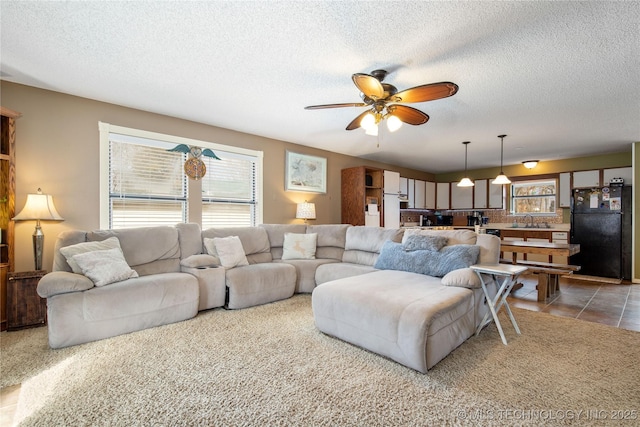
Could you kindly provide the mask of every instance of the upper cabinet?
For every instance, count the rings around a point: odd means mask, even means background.
[[[383,174],[384,180],[383,178],[384,188],[384,193],[389,194],[400,194],[401,191],[400,186],[400,174],[397,172],[386,170],[384,170]]]
[[[493,208],[504,209],[504,190],[503,185],[490,184],[488,185],[489,189],[489,208]]]
[[[457,183],[451,183],[450,187],[451,189],[451,209],[473,209],[473,187],[461,187],[457,186]]]
[[[571,194],[570,173],[571,172],[559,173],[558,193],[559,207],[570,207]]]
[[[425,200],[426,182],[421,180],[415,180],[414,185],[415,200],[414,207],[417,209],[425,209]]]
[[[408,179],[408,208],[415,208],[415,180],[413,179]]]
[[[474,188],[474,209],[484,209],[488,207],[488,180],[484,179],[480,180],[475,180],[473,190]]]
[[[603,185],[609,185],[612,178],[623,178],[625,186],[633,186],[633,167],[626,167],[624,168],[603,169]]]
[[[425,182],[425,209],[436,209],[436,182]]]
[[[408,195],[408,179],[404,177],[400,177],[399,182],[399,184],[400,188],[399,188],[401,199],[406,199]]]
[[[583,171],[573,172],[573,188],[596,187],[600,186],[600,170],[590,170],[588,171]]]
[[[437,183],[436,186],[437,193],[436,200],[436,209],[450,209],[450,198],[449,194],[450,188],[450,183]]]

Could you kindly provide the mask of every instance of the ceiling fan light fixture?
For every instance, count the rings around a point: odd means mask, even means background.
[[[375,115],[373,112],[369,112],[362,118],[360,123],[361,127],[368,131],[369,129],[373,128],[377,128]]]
[[[532,169],[536,167],[538,162],[540,162],[537,160],[528,160],[522,162],[523,166],[528,169]]]
[[[500,173],[492,182],[492,184],[501,185],[508,184],[512,183],[504,173],[503,170],[503,143],[504,137],[508,136],[506,135],[498,135],[498,136],[501,140],[501,156],[500,169]]]
[[[398,130],[402,126],[402,122],[399,118],[394,115],[389,115],[387,118],[387,128],[388,128],[390,132],[394,132]]]
[[[378,136],[378,126],[374,124],[374,125],[368,128],[365,128],[365,134],[367,135],[374,136]]]
[[[467,156],[468,144],[470,144],[470,141],[466,141],[461,143],[465,146],[465,171],[464,176],[461,180],[457,185],[459,187],[470,187],[474,186],[474,184],[467,176]]]

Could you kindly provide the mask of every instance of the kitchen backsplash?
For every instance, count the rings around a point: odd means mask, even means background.
[[[525,217],[510,215],[507,210],[493,209],[485,210],[470,210],[466,211],[458,210],[443,210],[438,212],[443,215],[450,215],[454,217],[454,223],[464,223],[466,226],[466,220],[467,216],[472,215],[474,212],[481,211],[484,217],[488,217],[488,224],[495,223],[512,223],[515,221],[519,223],[525,223]],[[420,216],[434,215],[434,211],[429,210],[401,209],[400,213],[401,219],[401,224],[408,223],[415,223],[419,222]],[[563,209],[558,209],[555,216],[542,216],[538,217],[534,216],[533,220],[535,224],[541,223],[555,224],[559,224],[563,223]]]

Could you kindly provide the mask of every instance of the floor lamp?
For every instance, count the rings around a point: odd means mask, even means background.
[[[43,194],[39,187],[37,194],[28,194],[26,203],[22,210],[12,219],[15,221],[32,220],[36,220],[36,227],[33,236],[33,241],[35,264],[35,270],[42,270],[42,264],[44,245],[44,236],[40,224],[41,220],[61,221],[65,220],[59,214],[54,205],[52,195]]]

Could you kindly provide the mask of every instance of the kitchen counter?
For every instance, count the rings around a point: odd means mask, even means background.
[[[496,223],[492,224],[490,223],[482,226],[483,229],[487,229],[510,230],[519,231],[564,232],[570,232],[570,224],[550,224],[550,228],[539,227],[527,228],[521,224],[517,227],[513,227],[511,223]],[[475,230],[475,226],[419,226],[418,223],[407,223],[402,224],[401,228],[439,229],[445,227],[448,229],[464,229]]]

